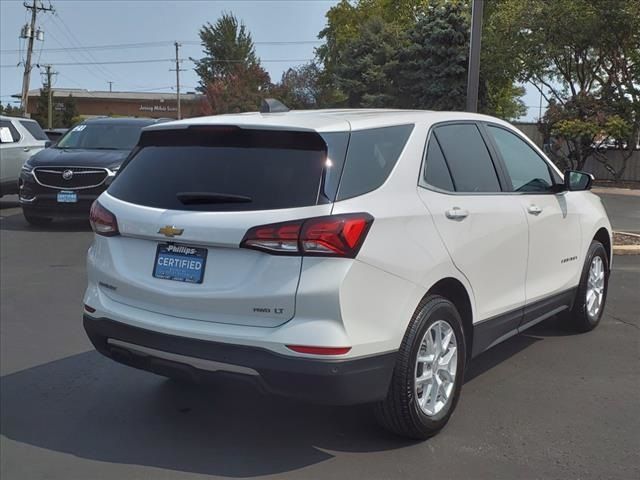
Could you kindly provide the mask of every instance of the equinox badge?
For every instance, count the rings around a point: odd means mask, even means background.
[[[170,237],[179,236],[183,234],[184,229],[176,228],[175,226],[167,225],[158,230],[158,233],[165,235],[166,237]]]

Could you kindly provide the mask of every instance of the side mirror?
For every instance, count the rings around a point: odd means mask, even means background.
[[[594,175],[581,171],[568,170],[564,172],[564,186],[567,191],[583,191],[590,190],[594,179]]]
[[[48,141],[45,141],[44,147],[47,148],[51,147],[54,143],[50,140],[46,140]]]

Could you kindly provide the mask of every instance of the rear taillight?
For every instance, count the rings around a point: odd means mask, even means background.
[[[104,207],[96,200],[92,205],[89,218],[92,229],[96,234],[104,236],[114,236],[119,235],[119,232],[117,222],[115,215]]]
[[[245,235],[240,246],[244,248],[254,249],[280,255],[330,256],[338,257],[354,258],[362,246],[373,220],[372,216],[366,213],[352,213],[354,214],[333,215],[266,225],[251,228]]]

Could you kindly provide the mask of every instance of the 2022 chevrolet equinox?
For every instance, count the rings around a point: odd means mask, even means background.
[[[146,127],[135,149],[108,189],[93,205],[90,217],[96,237],[88,253],[88,286],[84,300],[84,327],[96,349],[113,360],[171,377],[186,376],[197,380],[225,372],[250,378],[270,392],[328,404],[374,403],[379,422],[396,433],[413,438],[429,438],[446,424],[458,401],[467,362],[492,346],[557,313],[578,331],[589,331],[599,323],[605,304],[611,259],[611,227],[599,198],[589,191],[592,176],[579,172],[560,172],[539,149],[510,124],[488,116],[456,112],[373,110],[323,110],[227,115],[191,119]]]

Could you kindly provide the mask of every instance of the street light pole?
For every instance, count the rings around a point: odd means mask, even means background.
[[[467,93],[466,110],[469,112],[477,112],[478,106],[479,75],[480,67],[481,37],[482,39],[482,21],[484,4],[484,0],[473,0],[472,13],[472,23],[471,30],[467,88]]]

